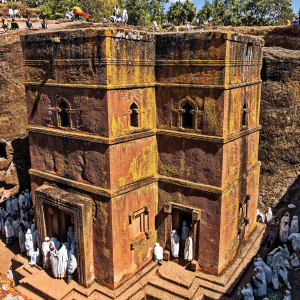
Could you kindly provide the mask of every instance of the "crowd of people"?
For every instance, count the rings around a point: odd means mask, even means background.
[[[30,265],[33,266],[36,264],[42,264],[45,269],[52,268],[52,273],[54,278],[62,279],[67,277],[67,282],[70,282],[72,275],[77,268],[77,264],[75,248],[75,235],[73,226],[69,226],[67,234],[67,241],[61,244],[56,235],[50,238],[47,236],[42,244],[41,252],[39,248],[38,231],[35,226],[34,215],[32,201],[32,193],[25,190],[17,197],[8,198],[3,197],[4,205],[0,206],[0,231],[5,240],[7,246],[13,245],[17,241],[19,245],[21,254],[28,256]]]
[[[288,20],[287,21],[285,25],[292,26],[299,26],[300,24],[300,16],[298,19],[294,18],[293,19],[292,21]]]
[[[125,25],[128,21],[128,15],[127,10],[124,6],[121,12],[117,4],[116,7],[115,7],[112,15],[109,20],[109,22],[120,23],[125,23]],[[105,14],[102,20],[103,23],[107,23],[107,20]]]
[[[2,19],[2,27],[3,29],[2,34],[3,34],[9,30],[14,30],[19,29],[19,25],[15,19],[13,18],[10,24],[6,19]],[[33,28],[33,24],[31,20],[31,17],[29,16],[26,21],[26,25],[27,29],[31,29]],[[48,26],[45,20],[44,18],[40,24],[39,28],[46,29],[48,28]]]
[[[264,215],[257,209],[257,220],[272,227],[280,229],[279,234],[279,238],[282,243],[290,242],[291,240],[294,253],[290,254],[287,244],[283,244],[267,254],[266,261],[263,261],[259,254],[257,256],[254,260],[254,271],[252,277],[252,284],[248,283],[239,292],[244,296],[244,300],[268,300],[267,295],[267,290],[268,286],[276,290],[285,285],[287,288],[283,296],[282,300],[291,300],[291,286],[288,277],[289,271],[299,270],[300,266],[299,258],[300,241],[300,237],[298,221],[298,217],[294,216],[289,227],[290,219],[290,214],[287,212],[281,220],[276,216],[273,216],[270,206]],[[271,229],[265,242],[264,241],[265,248],[270,248],[272,244],[274,237],[273,229]]]

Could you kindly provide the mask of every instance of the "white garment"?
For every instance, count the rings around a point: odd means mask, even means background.
[[[13,236],[14,234],[13,228],[10,224],[9,221],[6,221],[5,224],[5,232],[6,238],[9,238]]]
[[[259,257],[257,260],[261,265],[262,269],[263,268],[266,278],[267,283],[269,284],[271,282],[272,278],[272,271],[270,267],[266,265],[266,263],[262,260],[263,259]]]
[[[271,208],[269,207],[268,206],[268,211],[266,213],[266,218],[267,222],[271,222],[270,221],[272,218],[273,217]]]
[[[74,273],[74,272],[77,267],[77,261],[75,252],[71,250],[69,254],[68,270],[68,274],[70,275]]]
[[[12,202],[10,198],[6,201],[6,211],[8,215],[9,213],[12,214],[13,213],[12,208]]]
[[[299,259],[296,255],[295,257],[293,256],[290,257],[291,261],[291,266],[295,268],[299,267],[300,264]]]
[[[182,228],[181,239],[185,241],[186,240],[188,239],[189,233],[189,227],[187,227],[187,223],[188,222],[184,221],[183,222]]]
[[[13,230],[14,232],[14,236],[17,237],[19,236],[19,225],[20,223],[18,218],[16,221],[15,219],[12,223]]]
[[[128,21],[128,17],[127,10],[126,9],[122,9],[122,16],[123,22],[127,23],[126,22]]]
[[[254,289],[254,292],[255,296],[260,297],[262,297],[266,295],[266,289],[267,289],[266,285],[267,285],[265,280],[263,280],[261,275],[259,274],[254,275],[256,276],[252,276],[254,284],[255,284],[256,289]]]
[[[279,283],[277,270],[273,269],[272,272],[272,283],[275,290],[279,289]]]
[[[23,203],[24,201],[26,205],[26,200],[25,195],[20,194],[19,197],[19,206],[21,207]]]
[[[285,292],[284,299],[282,300],[291,300],[291,295],[289,290],[286,290]]]
[[[280,268],[279,270],[279,274],[280,274],[284,282],[289,289],[291,289],[290,282],[289,284],[288,277],[288,273],[286,268]]]
[[[40,259],[40,254],[39,249],[38,247],[36,251],[32,251],[31,260],[30,258],[29,265],[31,266],[36,265],[34,264],[39,263]]]
[[[292,241],[293,250],[298,251],[300,248],[300,233],[295,233],[291,234],[288,238],[288,240]]]
[[[254,300],[253,291],[253,290],[250,284],[248,282],[247,287],[248,288],[243,288],[243,291],[242,289],[241,294],[245,297],[242,299],[247,300]]]
[[[61,245],[59,241],[56,239],[58,238],[52,237],[50,239],[54,244],[56,250],[59,250],[60,249],[60,245]]]
[[[13,16],[13,11],[10,7],[8,10],[8,14],[11,16]]]
[[[282,242],[287,242],[289,235],[289,226],[287,223],[286,225],[282,225],[280,228],[280,230],[279,237]]]
[[[114,11],[115,16],[118,16],[120,9],[116,7],[115,6]]]
[[[160,243],[156,243],[154,249],[154,261],[157,262],[163,260],[163,248],[158,244]]]
[[[173,230],[171,236],[171,248],[172,256],[176,258],[180,257],[179,256],[179,251],[180,239],[179,235],[178,235],[176,230]]]
[[[285,221],[288,225],[289,224],[290,218],[290,217],[289,213],[284,214],[286,215],[281,219],[280,227],[282,227],[284,224]]]
[[[258,208],[257,211],[257,218],[259,215],[262,221],[263,224],[265,221],[265,215],[262,214],[259,210]]]
[[[24,194],[25,196],[25,203],[30,210],[31,207],[30,198],[30,194],[29,194],[27,189],[26,189]]]
[[[279,263],[281,256],[281,251],[276,253],[275,252],[274,257],[272,263],[273,266],[277,271]],[[281,248],[280,246],[279,248]]]
[[[31,257],[33,254],[34,249],[33,245],[32,238],[31,230],[29,229],[28,229],[25,235],[25,247],[27,254],[27,256]]]
[[[20,251],[23,252],[26,250],[25,247],[25,235],[23,231],[20,231],[19,234],[19,241]]]
[[[68,251],[64,244],[63,244],[61,248],[58,253],[58,278],[62,278],[66,277],[66,273],[68,264]]]
[[[13,212],[17,211],[18,213],[19,207],[18,199],[17,199],[14,197],[13,196],[12,203],[12,210]]]
[[[185,243],[184,255],[184,259],[189,261],[193,260],[193,232],[190,237],[189,236]]]
[[[281,252],[282,256],[282,257],[284,260],[289,258],[290,256],[289,250],[288,249],[286,245],[287,244],[284,244]]]
[[[290,230],[290,234],[294,233],[298,233],[299,229],[298,220],[298,216],[294,216],[292,220]]]
[[[47,236],[42,244],[43,261],[44,268],[45,267],[47,268],[50,267],[50,251],[49,246],[50,240]]]
[[[290,265],[287,259],[283,259],[281,256],[279,263],[279,267],[286,268],[290,268]]]
[[[71,226],[68,228],[67,235],[67,240],[70,245],[73,241],[75,233],[74,232],[73,226]]]

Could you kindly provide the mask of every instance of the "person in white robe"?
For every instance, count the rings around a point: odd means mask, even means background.
[[[298,233],[299,229],[298,220],[298,216],[293,216],[293,218],[291,224],[290,231],[290,235],[294,233]]]
[[[291,257],[289,259],[291,267],[292,270],[296,270],[299,269],[299,265],[300,265],[299,259],[294,252]]]
[[[31,207],[30,196],[28,192],[28,189],[26,189],[24,194],[25,198],[25,203],[27,206],[29,210]]]
[[[288,224],[289,224],[290,218],[290,214],[287,212],[281,220],[281,222],[280,227],[284,225],[284,221],[285,222]]]
[[[284,260],[289,258],[290,256],[290,254],[286,244],[284,244],[282,248],[281,255],[282,253],[282,257]]]
[[[20,209],[23,204],[23,202],[26,203],[26,199],[24,193],[24,191],[22,191],[22,192],[19,196],[19,200],[18,198],[19,202],[19,208],[20,206]]]
[[[25,247],[25,231],[23,225],[20,225],[19,236],[19,244],[21,253],[22,253],[26,250]]]
[[[13,239],[14,233],[13,228],[8,220],[5,223],[5,229],[6,241],[6,245],[12,245],[13,243]]]
[[[281,253],[282,247],[278,247],[275,252],[274,255],[274,257],[272,263],[273,267],[277,270],[278,270],[278,266],[280,261],[281,255]]]
[[[189,234],[189,227],[187,226],[187,222],[185,221],[183,221],[182,228],[181,238],[182,244],[182,248],[184,249],[187,238],[188,240]]]
[[[28,255],[31,259],[31,256],[33,256],[34,247],[33,246],[31,230],[29,229],[28,229],[25,235],[25,246],[27,257]]]
[[[285,259],[285,261],[281,256],[278,266],[281,267],[286,268],[290,268],[290,264],[288,260],[289,259]]]
[[[188,261],[192,261],[193,259],[193,236],[192,229],[189,234],[189,236],[187,240],[186,240],[184,252],[184,259]]]
[[[174,258],[178,258],[179,256],[179,251],[180,239],[179,235],[178,235],[176,230],[173,230],[171,234],[171,249],[172,255]]]
[[[267,288],[266,285],[267,285],[265,280],[263,280],[261,273],[260,275],[257,269],[255,269],[252,277],[254,284],[256,288],[254,290],[254,295],[258,298],[266,296],[266,292]]]
[[[55,246],[55,243],[52,241],[50,241],[49,245],[50,253],[50,257],[52,273],[54,278],[56,279],[58,276],[58,271],[57,273],[58,267],[58,251]]]
[[[19,228],[20,224],[19,226],[20,223],[18,218],[16,217],[14,217],[14,219],[12,223],[12,225],[14,232],[14,236],[17,237],[19,236]]]
[[[155,262],[159,262],[163,260],[163,248],[158,244],[160,243],[156,243],[154,249],[154,260]]]
[[[288,288],[289,289],[291,289],[290,282],[289,284],[288,277],[288,273],[286,268],[280,267],[279,268],[279,273],[285,284]]]
[[[265,221],[265,215],[260,212],[258,208],[257,210],[257,218],[258,220],[261,219],[261,222],[264,223]]]
[[[72,247],[70,252],[69,253],[68,270],[67,283],[69,284],[72,278],[72,274],[73,274],[77,267],[77,261],[75,252],[73,247]]]
[[[271,268],[272,272],[272,280],[273,288],[276,290],[280,289],[279,288],[279,284],[278,273],[276,269],[272,266]]]
[[[241,293],[244,297],[244,300],[254,300],[253,291],[252,287],[249,283],[245,285],[242,290]]]
[[[272,271],[270,267],[266,265],[266,263],[261,259],[263,258],[259,257],[257,259],[258,264],[259,262],[260,264],[263,269],[266,276],[266,280],[269,285],[272,279]]]
[[[291,300],[291,294],[289,290],[286,290],[284,294],[284,296],[283,300]]]
[[[19,207],[18,198],[17,200],[14,196],[12,199],[12,215],[15,216],[19,215]]]
[[[74,227],[72,226],[71,225],[68,229],[67,234],[67,240],[70,245],[73,241],[75,235],[74,231]]]
[[[287,242],[289,235],[289,226],[287,222],[283,222],[285,223],[280,227],[280,230],[279,237],[282,242]]]
[[[50,267],[50,247],[49,249],[50,238],[48,237],[47,236],[44,240],[44,242],[42,244],[43,263],[43,267],[46,269],[49,269]]]
[[[50,240],[54,243],[56,250],[60,249],[61,244],[59,240],[57,239],[56,234],[55,236],[50,238]]]
[[[40,259],[40,252],[38,246],[36,250],[33,249],[32,254],[30,258],[31,258],[29,262],[29,264],[30,266],[34,266],[35,264],[39,263]]]
[[[12,201],[9,197],[6,201],[6,210],[7,214],[11,214],[12,215],[13,214],[12,207]]]
[[[269,223],[273,217],[271,208],[269,206],[268,209],[266,213],[266,219],[267,223]]]
[[[68,264],[68,251],[65,245],[63,243],[62,246],[58,252],[58,278],[61,279],[66,277],[67,268]]]
[[[292,234],[288,237],[289,242],[290,241],[292,241],[293,250],[297,252],[298,250],[299,252],[300,246],[300,233],[294,233]]]

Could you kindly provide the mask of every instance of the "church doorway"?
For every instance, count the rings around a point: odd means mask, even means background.
[[[45,220],[46,230],[46,236],[50,237],[57,237],[60,242],[62,243],[67,242],[67,233],[69,226],[73,226],[74,229],[74,216],[70,213],[44,203],[43,205],[44,207]]]

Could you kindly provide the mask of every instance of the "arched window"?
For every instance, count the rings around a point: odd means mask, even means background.
[[[130,126],[133,127],[138,127],[138,111],[137,113],[138,108],[136,104],[135,103],[131,103],[133,104],[130,106],[131,113],[130,118]]]
[[[7,158],[6,149],[6,148],[4,144],[0,144],[0,158]]]
[[[60,112],[59,111],[60,119],[60,126],[65,127],[69,127],[69,118],[68,114],[66,110],[68,108],[66,103],[62,101],[59,106]]]
[[[186,103],[182,108],[183,112],[182,113],[182,127],[185,128],[193,128],[193,114],[190,112],[194,109],[193,108],[189,103]]]
[[[246,103],[245,101],[243,108],[242,122],[242,126],[246,126],[247,124],[247,116],[248,112]]]

